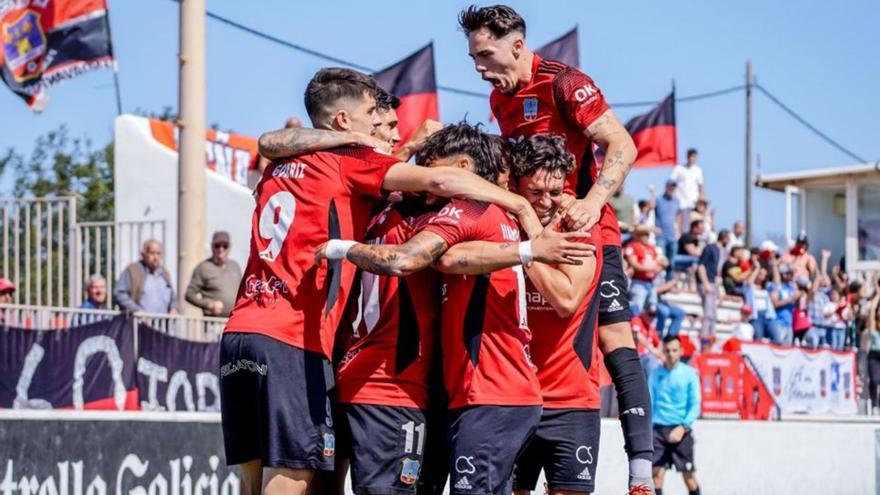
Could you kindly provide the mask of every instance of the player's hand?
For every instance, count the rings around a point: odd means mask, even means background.
[[[539,235],[544,229],[544,228],[530,203],[523,198],[522,204],[517,208],[516,213],[521,226],[526,233],[529,239],[533,239]]]
[[[686,432],[685,426],[679,425],[672,429],[669,434],[668,439],[668,443],[679,443],[682,439]]]
[[[443,124],[438,121],[430,119],[426,119],[414,132],[406,143],[402,146],[401,151],[403,151],[409,156],[413,155],[421,149],[428,138],[435,133],[443,129]]]
[[[576,201],[566,211],[566,215],[565,219],[568,229],[572,231],[581,230],[585,231],[590,229],[600,220],[602,205],[596,205],[585,198]]]
[[[589,238],[591,234],[584,232],[559,232],[558,228],[562,221],[562,215],[555,215],[553,219],[532,241],[532,252],[535,260],[546,264],[567,264],[578,265],[582,264],[582,258],[586,257],[595,256],[595,246],[577,241],[582,239]]]
[[[324,242],[317,247],[315,254],[315,264],[320,264],[323,260],[327,259],[326,252],[327,242]]]

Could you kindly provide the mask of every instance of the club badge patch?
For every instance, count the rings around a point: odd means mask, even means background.
[[[402,461],[400,479],[404,484],[411,485],[415,484],[418,479],[420,470],[420,461],[418,460],[408,458],[404,458]]]
[[[524,118],[527,120],[534,120],[538,115],[538,98],[527,98],[523,100],[523,106]]]
[[[332,457],[335,453],[335,436],[331,433],[323,433],[323,441],[324,445],[323,450],[323,455],[326,457]]]

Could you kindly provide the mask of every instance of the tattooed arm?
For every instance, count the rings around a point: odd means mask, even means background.
[[[405,243],[397,245],[380,244],[379,245],[356,243],[345,253],[345,259],[362,269],[378,275],[405,276],[430,266],[445,252],[448,247],[447,243],[439,236],[431,232],[423,231],[418,233]],[[327,259],[327,242],[318,247],[316,254],[316,260]]]
[[[600,147],[605,150],[605,156],[597,180],[590,189],[585,198],[580,199],[568,212],[567,221],[570,228],[587,230],[597,223],[601,215],[601,209],[611,196],[621,185],[628,174],[637,154],[632,138],[610,109],[598,118],[585,130],[585,134]]]
[[[287,128],[262,134],[259,139],[259,154],[270,160],[275,160],[328,149],[341,146],[358,145],[388,149],[388,144],[378,139],[368,135],[351,131],[344,132],[328,130],[305,128]]]

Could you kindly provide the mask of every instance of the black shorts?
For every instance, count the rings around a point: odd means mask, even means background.
[[[345,403],[337,405],[337,422],[336,426],[340,447],[339,455],[349,454],[352,488],[355,494],[414,494],[421,470],[426,438],[426,423],[423,411],[416,408]]]
[[[695,472],[694,457],[694,445],[695,441],[691,430],[687,431],[679,443],[672,443],[668,442],[668,435],[676,426],[662,426],[654,425],[654,449],[653,466],[667,468],[673,465],[677,471],[684,473]]]
[[[603,246],[603,256],[599,288],[598,293],[600,297],[598,325],[603,326],[624,322],[629,322],[632,318],[629,303],[629,283],[623,268],[622,249],[618,246]]]
[[[448,413],[445,400],[435,401],[432,394],[432,403],[426,414],[428,434],[426,443],[425,454],[423,458],[422,472],[419,478],[417,493],[421,495],[442,495],[445,490],[446,481],[448,477],[448,463],[449,455],[448,439],[446,433],[448,426]]]
[[[449,461],[450,485],[450,494],[483,495],[508,495],[512,488],[512,476],[515,462],[534,434],[541,417],[542,406],[487,406],[467,407],[450,411],[450,424],[448,432],[450,451]]]
[[[535,490],[540,473],[543,469],[550,490],[589,493],[594,491],[601,425],[599,411],[595,409],[544,409],[536,434],[517,461],[514,473],[514,490]]]
[[[335,439],[329,394],[334,385],[333,371],[329,360],[321,354],[300,349],[260,334],[242,333],[224,333],[221,340],[220,359],[220,397],[225,450],[227,464],[234,465],[259,459],[263,467],[275,467],[332,471],[334,467]]]

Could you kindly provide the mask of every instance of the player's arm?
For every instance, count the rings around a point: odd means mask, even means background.
[[[409,140],[398,149],[393,155],[405,163],[407,161],[421,149],[428,138],[435,133],[443,129],[443,123],[432,119],[426,119],[422,124],[412,135]]]
[[[529,202],[524,198],[485,180],[469,171],[453,167],[441,167],[427,168],[404,163],[399,163],[390,167],[385,176],[382,185],[383,189],[389,191],[418,192],[427,192],[440,197],[475,200],[495,204],[517,216],[530,238],[538,235],[543,228]]]
[[[533,263],[525,267],[528,277],[539,291],[555,310],[560,317],[569,318],[577,311],[586,296],[597,267],[596,257],[582,259],[583,263],[579,265],[560,265],[556,268],[540,263]]]
[[[636,148],[631,137],[623,125],[614,114],[612,110],[608,109],[585,129],[584,133],[595,143],[606,151],[598,178],[590,189],[585,198],[581,199],[567,211],[570,228],[583,229],[589,229],[598,221],[601,215],[601,209],[611,196],[621,185],[628,174],[637,155]]]
[[[556,228],[562,217],[558,217],[531,241],[502,243],[485,241],[470,241],[454,245],[446,251],[435,265],[438,270],[445,273],[472,275],[488,273],[510,267],[535,261],[550,264],[583,264],[583,257],[595,256],[595,246],[579,241],[589,237],[589,233],[579,232],[558,232]]]
[[[398,245],[378,245],[358,243],[354,241],[334,240],[329,241],[319,246],[315,256],[317,261],[324,259],[345,259],[364,270],[378,275],[405,276],[430,266],[449,248],[447,242],[437,234],[427,231],[421,231],[406,242]]]
[[[389,144],[374,137],[354,131],[336,131],[306,128],[287,128],[268,132],[261,135],[258,142],[260,155],[270,160],[276,160],[329,149],[342,146],[359,145],[383,149],[387,149]]]

